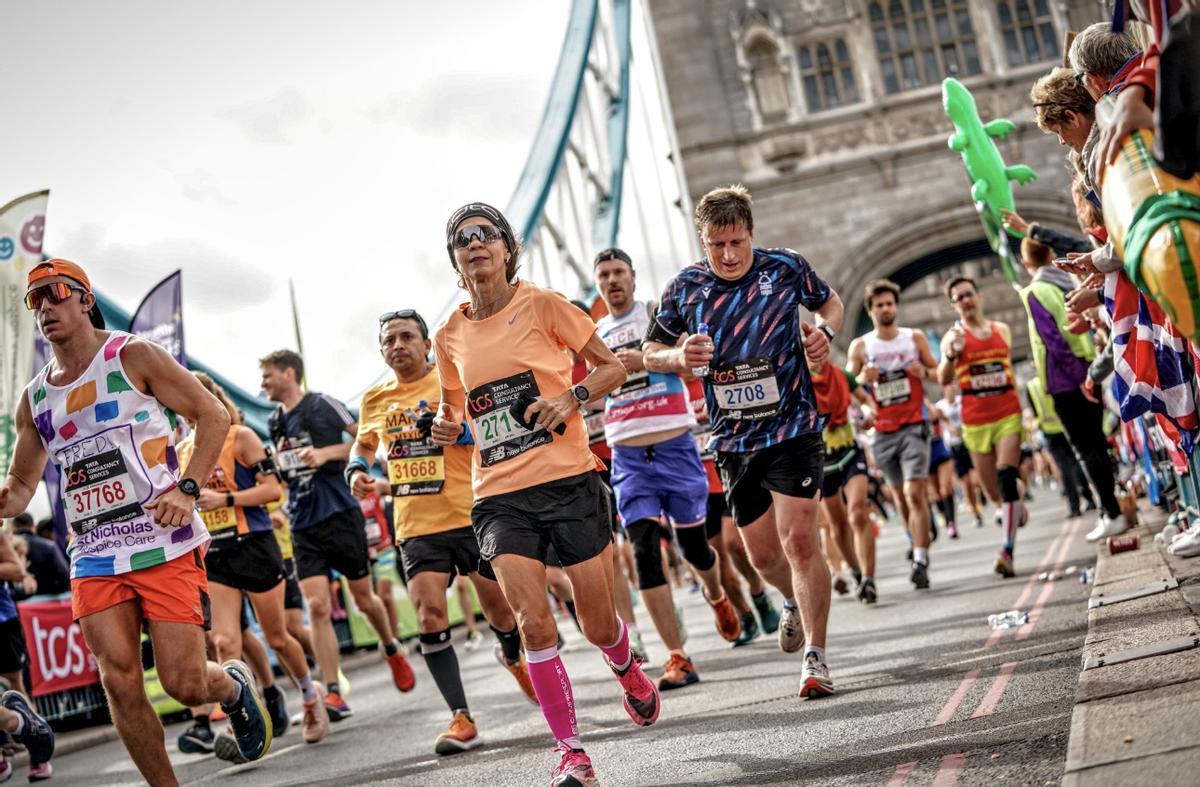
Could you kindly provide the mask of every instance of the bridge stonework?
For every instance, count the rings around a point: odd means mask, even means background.
[[[953,74],[974,93],[983,121],[1008,117],[1018,129],[998,146],[1008,164],[1026,163],[1038,172],[1038,180],[1024,187],[1013,185],[1018,211],[1027,219],[1078,234],[1064,147],[1036,127],[1028,93],[1035,79],[1061,63],[1064,35],[1103,18],[1103,7],[1092,0],[762,0],[651,0],[650,8],[689,191],[694,202],[712,187],[741,182],[754,194],[755,245],[795,247],[839,291],[847,306],[846,327],[838,341],[842,350],[862,323],[862,286],[873,278],[894,277],[904,286],[902,316],[904,323],[941,333],[954,316],[941,293],[940,280],[959,270],[979,279],[991,318],[1007,320],[1014,329],[1014,356],[1028,354],[1024,311],[985,242],[961,159],[946,144],[953,129],[941,105],[940,77]]]

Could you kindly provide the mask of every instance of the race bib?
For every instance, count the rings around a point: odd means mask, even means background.
[[[737,420],[759,420],[771,417],[778,412],[780,397],[773,364],[768,358],[756,358],[728,366],[716,367],[710,371],[714,394],[720,411],[724,417]]]
[[[879,381],[874,384],[873,390],[876,401],[880,407],[887,407],[907,403],[911,397],[911,380],[903,369],[882,373]]]
[[[300,449],[312,446],[312,439],[307,435],[284,438],[275,454],[275,463],[277,468],[286,480],[294,480],[315,473],[315,468],[309,467],[299,456]]]
[[[387,461],[388,474],[393,496],[401,497],[440,493],[444,489],[445,475],[444,450],[427,439],[410,440],[400,439],[393,442],[389,449]]]
[[[979,364],[970,365],[968,371],[971,391],[974,395],[981,396],[995,395],[1007,391],[1010,387],[1008,375],[1003,362],[987,362]]]
[[[236,529],[237,523],[236,511],[234,507],[223,507],[212,510],[199,512],[202,519],[209,533],[213,535],[220,534],[228,530]]]
[[[470,391],[467,406],[472,425],[473,434],[480,453],[481,466],[488,467],[513,458],[529,450],[551,443],[553,438],[551,433],[543,429],[532,431],[520,425],[509,410],[523,395],[536,399],[540,393],[532,372],[526,371],[512,376],[480,385]]]
[[[103,524],[124,522],[143,516],[144,512],[137,498],[133,482],[120,448],[114,447],[109,450],[91,457],[82,458],[65,471],[65,485],[63,489],[64,507],[67,520],[76,535],[80,536]]]

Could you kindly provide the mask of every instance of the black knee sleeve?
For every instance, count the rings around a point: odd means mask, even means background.
[[[666,585],[667,581],[663,568],[658,521],[643,519],[625,526],[633,551],[638,578],[638,586],[642,591]]]
[[[702,523],[696,526],[679,528],[675,528],[675,535],[686,560],[699,571],[706,571],[712,567],[717,559],[717,555],[710,545],[706,536],[705,527]]]
[[[419,640],[421,651],[423,655],[429,655],[452,647],[451,636],[451,630],[447,628],[439,632],[419,633]]]
[[[1015,502],[1020,499],[1019,482],[1019,472],[1017,468],[1009,465],[1002,465],[997,468],[997,472],[1001,495],[1002,502]]]

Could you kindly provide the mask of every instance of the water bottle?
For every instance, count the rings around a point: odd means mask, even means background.
[[[1029,612],[1013,610],[1005,613],[989,615],[988,622],[991,629],[995,630],[1012,628],[1026,624],[1029,620]]]
[[[956,358],[961,355],[965,347],[965,336],[961,334],[952,342],[951,348]],[[959,329],[965,333],[965,329],[960,319],[955,321],[955,327]]]
[[[702,378],[708,376],[709,372],[709,366],[707,365],[692,368],[692,374],[697,378]],[[709,336],[709,327],[707,323],[702,322],[698,325],[697,332],[698,335]]]

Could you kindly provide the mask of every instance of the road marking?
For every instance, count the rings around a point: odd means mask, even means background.
[[[887,783],[885,787],[904,787],[909,777],[918,765],[918,761],[910,761],[897,766],[892,776]]]
[[[1064,521],[1057,536],[1051,543],[1038,566],[1031,574],[1024,588],[1010,609],[1020,609],[1035,587],[1038,575],[1049,568],[1053,561],[1053,557],[1060,544],[1069,544],[1070,519]],[[1003,637],[1006,632],[1013,629],[994,629],[984,645],[985,649],[991,647]],[[1076,525],[1081,520],[1076,519]]]
[[[977,718],[992,714],[997,706],[1013,672],[1017,666],[1017,662],[1007,662],[1001,666],[998,674],[976,711],[972,714],[971,718]]]
[[[969,671],[953,694],[942,708],[932,726],[944,724],[953,717],[957,709],[968,693],[971,687],[981,672],[980,668],[976,668]]]
[[[1018,641],[1026,639],[1032,632],[1034,627],[1040,618],[1044,608],[1058,581],[1047,581],[1039,596],[1030,612],[1029,622],[1019,628],[1016,637]],[[1082,522],[1082,518],[1076,518],[1075,523],[1069,534],[1060,547],[1056,558],[1050,569],[1056,571],[1061,566]]]
[[[966,757],[965,753],[954,753],[943,757],[940,762],[938,771],[932,783],[932,787],[952,787],[956,784],[959,773],[963,767]]]

